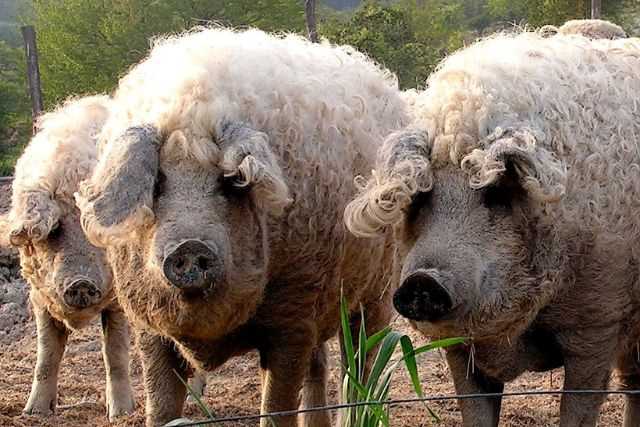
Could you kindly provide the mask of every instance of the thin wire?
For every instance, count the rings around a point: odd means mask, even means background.
[[[501,393],[487,393],[452,395],[444,395],[380,401],[369,401],[339,404],[293,410],[281,411],[271,413],[240,416],[234,416],[218,418],[213,418],[199,421],[187,422],[179,424],[180,427],[200,426],[203,425],[248,420],[295,415],[305,413],[323,411],[331,411],[341,409],[365,406],[378,405],[388,405],[392,406],[400,404],[439,401],[445,401],[458,399],[463,400],[482,398],[511,397],[519,397],[537,395],[565,395],[569,394],[588,395],[596,395],[600,394],[615,395],[640,395],[640,390],[541,390],[539,391],[505,392]]]

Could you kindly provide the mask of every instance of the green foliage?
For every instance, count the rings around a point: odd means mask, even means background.
[[[343,346],[347,363],[343,380],[342,399],[344,403],[370,402],[370,404],[347,408],[342,419],[342,427],[390,427],[389,406],[383,403],[388,400],[394,374],[400,365],[404,365],[409,375],[416,394],[420,397],[424,396],[419,376],[416,355],[437,349],[464,343],[465,338],[453,338],[436,341],[419,348],[414,348],[409,336],[398,333],[387,327],[368,337],[364,320],[361,322],[357,342],[354,342],[349,326],[348,303],[342,297],[340,310]],[[403,356],[397,360],[392,359],[399,345]],[[370,357],[374,357],[367,376],[365,368]],[[437,419],[436,415],[427,407],[428,412]]]
[[[11,174],[16,160],[30,133],[30,109],[26,91],[23,55],[21,49],[9,47],[5,42],[0,41],[0,176]]]
[[[487,0],[486,10],[492,20],[521,23],[525,23],[533,27],[538,27],[549,24],[554,25],[560,25],[568,20],[590,18],[591,0],[535,0],[531,1],[521,0]],[[630,34],[637,34],[638,16],[640,12],[640,4],[634,0],[606,0],[601,2],[603,19],[608,19],[622,26]]]
[[[462,40],[459,24],[462,13],[462,2],[457,0],[429,0],[424,2],[406,1],[391,5],[369,0],[364,3],[353,15],[345,15],[337,14],[326,19],[320,26],[320,34],[336,44],[349,44],[364,52],[397,74],[401,88],[422,86],[429,74],[442,56],[460,47]]]
[[[58,103],[70,95],[110,91],[129,66],[143,58],[148,51],[149,39],[159,34],[176,32],[211,21],[231,26],[254,26],[270,31],[301,31],[304,27],[304,10],[301,2],[296,0],[239,0],[231,2],[220,0],[128,0],[113,1],[91,0],[34,0],[35,25],[38,31],[42,80],[45,100],[48,106]]]

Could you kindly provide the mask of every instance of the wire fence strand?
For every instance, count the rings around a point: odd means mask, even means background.
[[[640,395],[640,390],[597,390],[586,389],[582,390],[535,390],[511,392],[493,393],[464,394],[458,395],[441,395],[400,399],[396,399],[381,401],[367,401],[330,405],[317,407],[283,411],[261,414],[233,416],[207,419],[198,421],[191,421],[178,424],[182,427],[199,426],[211,424],[219,424],[231,422],[258,420],[262,418],[275,418],[285,416],[290,416],[305,413],[324,411],[333,411],[343,409],[365,406],[377,405],[394,406],[402,404],[409,404],[439,401],[462,400],[489,398],[497,398],[522,397],[540,395],[550,395],[554,396],[571,394],[576,395],[616,395],[635,396]]]

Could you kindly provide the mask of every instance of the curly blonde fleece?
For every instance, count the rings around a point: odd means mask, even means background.
[[[626,32],[618,25],[605,20],[593,19],[584,19],[582,20],[572,20],[568,21],[558,28],[558,34],[565,35],[577,34],[592,39],[611,39],[626,38],[627,36]]]
[[[525,31],[517,34],[498,34],[478,42],[448,57],[429,78],[427,87],[413,104],[415,121],[411,128],[423,129],[427,134],[422,143],[429,156],[419,161],[414,155],[410,160],[414,167],[401,177],[393,165],[400,153],[411,157],[411,152],[397,145],[403,139],[393,136],[387,139],[379,153],[375,172],[344,214],[348,228],[357,235],[368,236],[378,234],[387,226],[399,222],[414,194],[429,187],[419,182],[428,182],[431,178],[416,179],[416,164],[425,173],[449,163],[456,165],[469,175],[471,187],[476,189],[493,183],[505,169],[505,154],[514,161],[523,185],[543,209],[555,201],[565,215],[593,227],[612,226],[637,233],[640,225],[628,222],[635,208],[640,207],[640,172],[637,137],[640,133],[639,106],[636,94],[640,92],[640,39],[590,40],[584,37],[558,35],[546,38],[538,32]]]
[[[157,38],[147,58],[137,65],[121,80],[114,96],[115,108],[100,137],[103,151],[130,125],[149,124],[157,128],[165,141],[178,133],[184,136],[161,148],[160,164],[173,158],[188,155],[207,165],[215,164],[229,174],[241,173],[245,180],[251,178],[272,184],[264,195],[275,213],[282,210],[293,198],[267,169],[261,168],[250,158],[235,166],[236,171],[231,171],[221,150],[221,133],[226,123],[242,123],[268,135],[270,147],[284,170],[297,170],[304,167],[303,163],[322,156],[332,157],[333,145],[323,146],[322,141],[339,141],[354,147],[348,149],[364,158],[362,163],[371,164],[375,158],[376,140],[381,140],[390,132],[406,124],[406,108],[398,93],[396,77],[350,47],[335,46],[327,42],[313,44],[298,35],[271,35],[255,29],[240,31],[222,28],[200,28],[183,34]],[[135,221],[127,221],[127,228],[135,229]],[[301,146],[305,152],[295,154]],[[316,146],[304,141],[317,141]]]
[[[107,96],[98,95],[81,98],[71,98],[53,111],[45,114],[39,118],[37,126],[39,130],[30,142],[16,164],[11,207],[9,215],[14,243],[21,244],[20,238],[39,240],[45,238],[66,211],[74,206],[73,195],[81,181],[89,176],[97,161],[97,135],[108,117],[110,100]]]

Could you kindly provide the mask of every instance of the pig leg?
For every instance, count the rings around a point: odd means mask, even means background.
[[[453,377],[456,394],[501,393],[504,388],[504,384],[483,375],[477,368],[472,372],[468,369],[469,357],[469,353],[461,348],[455,348],[446,350],[446,356],[449,367]],[[463,426],[468,427],[497,427],[499,422],[501,403],[501,397],[493,398],[464,399],[457,402],[462,413]]]
[[[55,411],[59,368],[69,333],[65,326],[56,320],[44,309],[37,307],[34,303],[34,311],[37,329],[37,360],[31,392],[23,412],[30,415],[39,415],[46,416]]]
[[[186,364],[177,352],[172,342],[161,337],[142,331],[137,332],[137,342],[143,366],[143,372],[146,396],[146,425],[150,427],[161,425],[181,416],[186,395],[186,388],[176,374],[180,375],[183,379],[187,378]]]
[[[195,370],[194,376],[189,380],[189,386],[192,392],[197,395],[198,398],[201,398],[204,394],[206,386],[206,374],[199,370]],[[190,393],[186,401],[195,401],[194,397]]]
[[[296,339],[295,333],[290,333],[274,342],[268,347],[260,350],[260,361],[263,373],[261,413],[266,413],[290,410],[294,410],[298,408],[300,392],[309,370],[313,344]],[[293,427],[297,424],[295,415],[272,418],[277,427]],[[272,427],[272,421],[267,418],[261,418],[260,427]],[[307,340],[311,332],[305,332],[298,335],[306,335]]]
[[[620,359],[618,364],[621,387],[624,390],[640,390],[640,349],[636,344],[631,350],[626,352]],[[640,396],[633,395],[626,396],[624,419],[624,427],[629,427],[640,426]]]
[[[304,383],[302,393],[302,407],[306,408],[326,406],[327,402],[326,390],[328,373],[327,366],[327,347],[326,343],[322,343],[312,353],[309,371]],[[331,414],[327,411],[303,413],[301,424],[306,427],[331,427]]]
[[[577,356],[573,355],[565,356],[565,372],[564,389],[568,390],[587,389],[594,389],[599,390],[606,389],[610,378],[612,361],[612,354],[615,344],[601,343],[590,343],[582,348],[593,348],[599,350],[599,353],[588,356],[583,355]],[[595,427],[599,414],[599,409],[606,396],[602,394],[585,395],[567,394],[561,397],[560,427]]]
[[[129,327],[123,312],[119,309],[112,311],[104,310],[101,315],[103,335],[103,356],[106,374],[106,390],[107,412],[110,421],[114,421],[116,417],[133,412],[135,405],[129,374]]]

